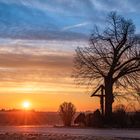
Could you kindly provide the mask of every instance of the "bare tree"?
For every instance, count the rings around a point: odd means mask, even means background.
[[[94,88],[103,85],[105,93],[105,114],[106,118],[110,118],[112,114],[112,106],[116,93],[120,93],[120,95],[126,94],[126,90],[132,93],[135,97],[139,97],[132,91],[140,89],[140,43],[139,39],[135,34],[135,27],[131,20],[128,20],[118,15],[114,12],[111,12],[107,18],[107,25],[104,31],[100,32],[98,27],[95,27],[94,31],[90,38],[89,42],[90,42],[88,47],[77,47],[76,51],[74,73],[73,75],[78,83],[79,84],[86,84],[91,86]]]
[[[61,104],[59,108],[59,112],[60,116],[61,117],[64,124],[64,126],[71,126],[71,124],[73,120],[75,113],[76,113],[76,109],[74,105],[73,104],[69,102],[70,103],[65,102]]]

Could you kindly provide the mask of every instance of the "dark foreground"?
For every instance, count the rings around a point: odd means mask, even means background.
[[[0,140],[140,140],[140,130],[127,130],[109,129],[87,129],[61,128],[50,128],[45,126],[39,127],[41,126],[12,126],[2,127],[1,125],[0,130]]]

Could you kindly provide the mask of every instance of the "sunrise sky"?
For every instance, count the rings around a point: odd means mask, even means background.
[[[85,89],[76,86],[73,79],[71,77],[72,72],[74,51],[77,46],[87,46],[89,37],[95,24],[97,24],[101,29],[104,28],[104,24],[105,18],[110,11],[116,11],[120,14],[128,18],[132,19],[136,27],[136,33],[140,33],[140,0],[66,0],[0,0],[0,108],[12,109],[13,108],[22,108],[22,103],[26,100],[31,101],[31,108],[43,111],[57,111],[60,104],[64,101],[71,101],[76,107],[78,111],[93,110],[99,107],[99,100],[91,98],[89,92]]]

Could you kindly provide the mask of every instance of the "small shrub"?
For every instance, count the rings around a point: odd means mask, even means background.
[[[103,118],[99,110],[97,109],[93,114],[93,127],[103,127]]]
[[[75,124],[79,124],[79,126],[82,126],[80,127],[85,126],[86,126],[86,117],[85,113],[80,113],[76,118],[74,121]]]
[[[94,112],[86,115],[86,125],[89,127],[97,127],[95,128],[103,127],[103,117],[98,109]]]
[[[136,111],[132,116],[133,122],[133,126],[137,128],[140,128],[140,111]]]
[[[93,126],[93,113],[90,113],[86,115],[86,126],[91,127]]]
[[[125,108],[123,105],[118,105],[113,113],[113,123],[115,126],[116,127],[121,127],[122,128],[127,126],[127,116]]]
[[[59,108],[59,112],[60,116],[61,117],[65,127],[66,125],[67,127],[71,126],[71,124],[73,120],[74,116],[76,112],[76,108],[75,107],[72,103],[68,102],[70,103],[65,102],[61,104]]]

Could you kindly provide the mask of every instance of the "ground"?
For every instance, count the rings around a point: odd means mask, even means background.
[[[140,140],[140,130],[129,130],[119,129],[121,130],[115,129],[86,129],[68,128],[51,128],[44,126],[10,126],[12,127],[6,126],[8,127],[0,127],[0,140]]]

